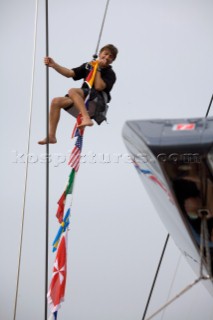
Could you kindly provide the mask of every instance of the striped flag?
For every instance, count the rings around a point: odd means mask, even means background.
[[[95,60],[90,63],[92,67],[91,71],[90,71],[85,80],[84,83],[87,84],[88,88],[91,89],[93,86],[94,81],[98,67],[99,62],[96,60]],[[85,105],[88,110],[88,104],[90,96],[91,91],[90,89],[89,92],[85,99]]]
[[[92,67],[92,68],[84,82],[85,83],[87,84],[88,88],[91,89],[93,85],[95,77],[98,67],[98,61],[96,60],[90,63]],[[76,123],[72,132],[71,137],[72,138],[79,136],[82,136],[84,132],[84,128],[79,129],[78,126],[82,121],[82,116],[80,113],[77,118]],[[89,91],[89,92],[85,99],[85,105],[88,110],[88,101],[90,97],[90,90]]]
[[[91,88],[92,88],[94,81],[96,73],[98,68],[98,63],[100,63],[96,60],[95,60],[91,62],[90,63],[92,67],[92,69],[89,73],[86,79],[85,78],[85,83],[87,83],[88,87]]]
[[[74,185],[75,174],[75,170],[73,168],[71,172],[72,173],[70,173],[68,182],[66,188],[66,195],[68,194],[72,194]]]
[[[74,147],[71,153],[70,158],[68,162],[68,166],[69,165],[77,172],[79,168],[80,164],[81,150],[82,150],[83,136],[78,136]]]
[[[58,207],[57,211],[56,216],[60,224],[62,222],[64,215],[64,211],[66,202],[66,198],[68,194],[72,194],[73,187],[74,185],[75,171],[76,170],[72,169],[71,173],[70,173],[68,182],[65,190],[58,201]]]

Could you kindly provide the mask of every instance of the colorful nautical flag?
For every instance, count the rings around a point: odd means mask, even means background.
[[[65,192],[66,192],[66,196],[68,194],[72,194],[73,189],[74,185],[75,172],[76,172],[73,168],[69,176],[69,178]]]
[[[63,219],[64,212],[66,197],[66,192],[64,191],[60,198],[58,202],[58,209],[56,214],[57,220],[58,218],[59,223],[61,223]]]
[[[84,82],[86,85],[87,83],[88,88],[91,89],[93,85],[95,77],[98,67],[98,62],[99,61],[95,60],[91,62],[90,61],[91,68],[92,66],[91,70],[87,76]],[[71,137],[72,138],[79,136],[82,136],[84,132],[84,128],[79,129],[78,127],[79,123],[80,125],[82,120],[82,116],[80,113],[77,118],[76,123],[72,132]],[[85,99],[85,105],[87,109],[88,107],[88,102],[90,95],[90,89],[89,92]]]
[[[52,251],[55,252],[57,248],[60,241],[60,239],[63,233],[64,232],[66,231],[68,227],[70,222],[69,217],[70,219],[70,208],[69,208],[66,213],[64,219],[63,217],[63,221],[62,221],[57,234],[54,240],[52,246],[53,244],[53,248]]]
[[[75,171],[76,170],[72,169],[71,173],[70,173],[68,182],[65,190],[61,196],[58,202],[58,207],[57,211],[56,216],[60,224],[62,222],[64,216],[64,212],[66,201],[66,199],[67,195],[72,193],[74,182],[75,175]]]
[[[98,66],[98,62],[99,61],[95,60],[91,62],[90,63],[91,67],[92,66],[91,70],[87,76],[86,80],[85,78],[85,83],[87,83],[88,87],[91,88],[92,88],[94,81],[96,73]]]
[[[69,165],[77,172],[79,168],[80,164],[81,151],[82,149],[83,138],[82,136],[78,136],[76,140],[75,146],[72,151],[70,157],[69,162],[68,160],[68,165]]]
[[[79,123],[80,125],[82,121],[82,116],[83,115],[79,114],[76,121],[75,125],[72,132],[71,138],[78,137],[78,136],[82,136],[84,132],[84,128],[79,129],[78,127]]]
[[[63,233],[59,243],[53,268],[53,272],[51,281],[49,289],[47,296],[50,309],[51,313],[53,314],[57,312],[61,305],[61,304],[64,300],[66,282],[67,270],[67,231]]]

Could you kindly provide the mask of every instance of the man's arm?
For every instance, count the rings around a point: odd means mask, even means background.
[[[101,72],[98,70],[97,69],[96,75],[94,81],[94,88],[98,91],[102,91],[106,88],[106,84],[102,78],[101,76]]]
[[[54,69],[59,73],[64,76],[68,78],[72,77],[72,79],[75,75],[74,71],[65,67],[62,66],[58,64],[50,57],[45,57],[44,60],[44,64],[48,66],[48,67],[52,67]]]

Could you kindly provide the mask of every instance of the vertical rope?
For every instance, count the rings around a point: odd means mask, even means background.
[[[30,101],[29,121],[28,132],[28,137],[26,151],[27,158],[26,162],[25,173],[25,178],[24,191],[23,200],[22,215],[21,224],[20,243],[19,248],[18,263],[17,272],[16,285],[15,300],[14,305],[13,320],[17,319],[16,318],[17,310],[17,305],[19,288],[20,272],[22,253],[23,238],[24,224],[25,217],[26,197],[27,188],[28,176],[28,171],[29,165],[28,156],[30,148],[31,127],[32,117],[33,92],[34,86],[35,65],[36,47],[37,32],[38,12],[38,0],[36,0],[35,11],[34,33],[33,55],[32,72],[31,86]]]
[[[46,135],[47,139],[46,150],[46,160],[47,158],[46,165],[46,216],[45,223],[46,227],[45,236],[46,234],[45,243],[45,296],[44,319],[47,320],[48,315],[47,304],[48,281],[48,258],[49,236],[49,69],[47,65],[46,68]],[[48,0],[45,1],[46,24],[46,56],[49,56],[49,29],[48,24],[49,26],[48,19]]]
[[[101,28],[100,30],[98,39],[96,48],[95,53],[93,57],[96,59],[97,57],[98,52],[99,48],[102,35],[105,21],[106,17],[109,4],[110,0],[107,0],[105,9],[104,14],[102,21]]]

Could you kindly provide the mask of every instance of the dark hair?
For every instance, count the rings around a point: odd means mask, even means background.
[[[118,50],[114,45],[110,44],[108,44],[101,48],[100,53],[103,51],[108,49],[111,53],[113,57],[113,60],[115,60],[117,56],[118,52]]]

